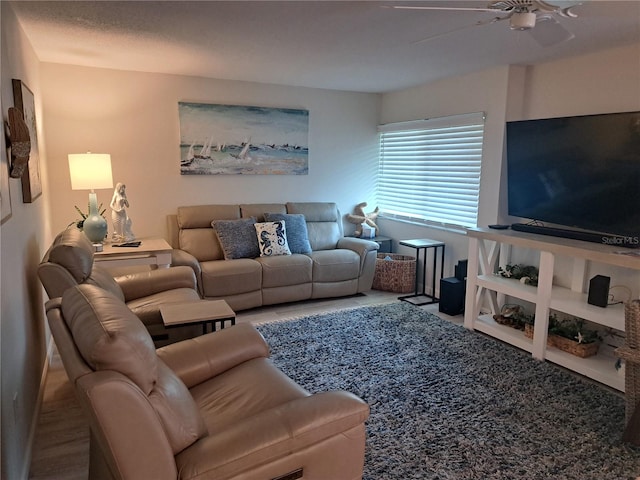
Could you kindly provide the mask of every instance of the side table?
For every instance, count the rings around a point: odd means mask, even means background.
[[[412,248],[416,250],[416,269],[415,290],[414,294],[398,297],[399,300],[406,301],[417,306],[438,303],[440,299],[435,296],[436,282],[436,275],[438,259],[438,250],[440,250],[440,278],[443,278],[444,265],[445,245],[443,242],[427,239],[415,239],[411,240],[400,240],[399,245]],[[429,249],[433,249],[432,288],[432,295],[426,294],[426,284],[427,258]],[[419,291],[419,262],[421,250],[423,255],[422,266],[422,292]],[[420,298],[426,298],[426,301],[419,301]]]
[[[103,251],[94,253],[94,261],[100,263],[104,262],[102,266],[109,267],[117,267],[137,265],[150,265],[159,268],[168,268],[171,264],[171,258],[172,248],[163,238],[141,238],[141,244],[137,247],[117,247],[118,243],[104,243]]]
[[[380,236],[370,237],[372,238],[358,237],[353,238],[360,238],[366,240],[372,241],[378,243],[379,247],[378,253],[392,253],[392,239],[388,237]]]
[[[184,303],[169,303],[161,305],[160,310],[165,327],[173,327],[194,324],[202,324],[202,335],[207,334],[207,325],[211,325],[211,332],[216,332],[216,323],[219,322],[221,329],[224,329],[225,321],[229,320],[234,326],[236,318],[235,313],[224,300],[200,300]]]
[[[378,253],[392,253],[392,239],[388,237],[381,236],[377,236],[372,238],[366,239],[378,243],[379,247]]]

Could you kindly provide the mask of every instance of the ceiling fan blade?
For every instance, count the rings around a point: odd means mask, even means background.
[[[527,31],[534,39],[537,43],[544,47],[552,46],[570,40],[574,38],[574,34],[565,28],[557,19],[550,15],[539,15],[537,19],[535,27]]]
[[[448,7],[426,6],[404,6],[393,5],[389,6],[384,6],[384,8],[400,9],[411,10],[431,10],[454,11],[463,11],[486,12],[493,12],[500,11],[500,9],[492,8],[486,8],[464,7]]]
[[[570,10],[577,5],[573,5],[566,7],[561,7],[550,4],[543,0],[531,0],[532,6],[532,11],[536,11],[548,13],[554,13],[567,18],[575,18],[578,16]]]
[[[512,15],[508,15],[504,17],[495,17],[488,20],[480,21],[475,23],[451,30],[439,33],[422,39],[411,43],[412,45],[419,44],[439,38],[445,36],[462,31],[481,26],[495,23],[500,21],[509,19]]]

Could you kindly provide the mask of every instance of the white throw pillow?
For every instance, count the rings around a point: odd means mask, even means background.
[[[282,219],[281,221],[257,223],[254,224],[256,232],[260,251],[260,256],[290,255],[291,253],[287,241],[285,223]]]

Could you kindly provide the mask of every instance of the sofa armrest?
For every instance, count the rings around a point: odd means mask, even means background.
[[[380,249],[379,248],[379,244],[373,241],[360,238],[352,237],[341,237],[337,244],[337,248],[341,248],[348,249],[352,250],[359,254],[361,257],[365,257],[368,252]]]
[[[201,276],[201,267],[199,261],[191,254],[183,250],[179,249],[173,249],[171,257],[172,266],[186,266],[190,267],[193,271],[195,275],[199,293],[202,298],[203,294]]]
[[[176,457],[176,464],[184,478],[196,478],[199,474],[203,478],[239,478],[243,472],[303,450],[328,438],[351,431],[355,428],[362,428],[361,437],[354,435],[354,441],[361,443],[364,450],[364,423],[369,415],[369,406],[358,397],[343,391],[334,391],[315,394],[300,398],[264,411],[238,422],[219,432],[213,432],[207,437],[201,439],[181,452]]]
[[[349,249],[355,252],[359,255],[361,260],[360,265],[361,273],[363,270],[365,261],[369,252],[376,252],[379,248],[379,244],[373,241],[352,237],[341,237],[337,244],[337,248]]]
[[[251,359],[269,356],[269,347],[260,333],[250,324],[240,324],[219,331],[168,345],[157,350],[158,355],[178,376],[189,388],[199,384],[236,366]]]
[[[85,412],[89,417],[93,440],[97,440],[98,445],[91,445],[92,456],[98,446],[108,466],[107,469],[119,478],[170,480],[178,478],[172,450],[161,421],[154,409],[150,406],[148,398],[128,377],[112,370],[102,370],[77,378],[75,392]]]
[[[122,290],[126,302],[165,291],[182,288],[189,288],[197,291],[197,285],[195,276],[191,268],[184,266],[153,270],[145,272],[138,272],[131,274],[121,276],[114,278]]]

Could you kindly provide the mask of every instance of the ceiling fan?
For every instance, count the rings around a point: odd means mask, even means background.
[[[545,46],[553,45],[570,39],[575,36],[563,26],[555,17],[572,18],[578,18],[572,10],[575,5],[564,7],[555,6],[542,0],[495,0],[489,2],[486,7],[462,7],[428,6],[393,5],[389,7],[396,9],[416,10],[472,11],[496,13],[503,16],[497,16],[487,20],[478,21],[474,24],[450,31],[434,35],[413,43],[420,43],[469,28],[491,24],[501,21],[509,20],[510,29],[520,31],[529,31],[537,42]]]

